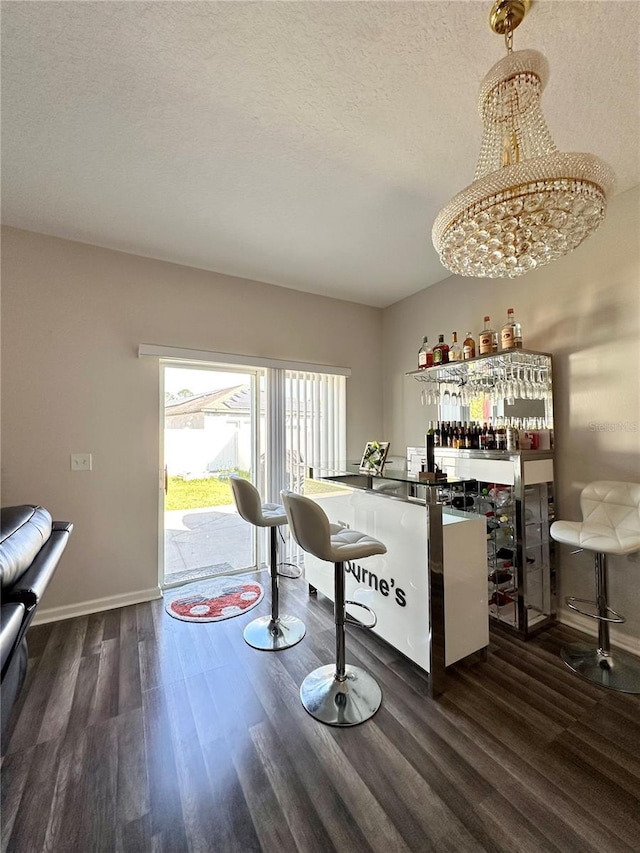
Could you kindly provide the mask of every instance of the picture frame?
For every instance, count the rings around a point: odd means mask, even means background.
[[[366,443],[360,464],[360,473],[366,473],[381,474],[389,451],[390,441],[383,441],[373,440]]]

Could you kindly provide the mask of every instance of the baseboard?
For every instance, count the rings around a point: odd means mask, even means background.
[[[596,620],[581,615],[569,609],[559,609],[557,613],[557,621],[562,624],[575,629],[592,636],[597,637],[598,629]],[[637,656],[640,655],[640,640],[620,633],[611,625],[610,632],[611,645],[623,651]]]
[[[145,602],[161,598],[161,591],[159,587],[137,591],[114,596],[91,600],[75,604],[43,609],[39,608],[31,624],[37,625],[71,618]]]

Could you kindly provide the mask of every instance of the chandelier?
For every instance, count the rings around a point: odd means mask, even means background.
[[[591,154],[558,152],[540,108],[541,93],[548,79],[548,63],[542,54],[534,50],[512,51],[513,32],[528,10],[531,0],[497,0],[491,11],[490,24],[494,31],[504,36],[508,54],[493,66],[482,82],[479,97],[479,111],[483,124],[482,144],[473,183],[457,194],[439,213],[433,225],[432,239],[443,265],[455,274],[480,277],[516,277],[569,253],[596,229],[604,218],[607,198],[613,186],[614,174],[605,162]]]

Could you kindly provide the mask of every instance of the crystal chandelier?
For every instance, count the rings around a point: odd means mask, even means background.
[[[569,253],[596,229],[604,218],[607,198],[613,186],[614,174],[605,162],[590,154],[558,152],[540,109],[540,96],[548,78],[548,63],[542,54],[534,50],[512,51],[512,35],[529,7],[529,0],[498,0],[492,8],[490,22],[493,30],[505,36],[508,55],[494,65],[482,82],[479,99],[479,110],[483,123],[483,140],[473,183],[457,194],[438,215],[433,226],[432,239],[443,265],[455,274],[480,277],[516,277]]]

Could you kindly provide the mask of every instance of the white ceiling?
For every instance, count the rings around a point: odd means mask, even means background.
[[[382,307],[447,277],[429,238],[435,215],[454,193],[472,180],[482,132],[475,105],[481,79],[504,52],[503,40],[488,29],[489,1],[403,2],[28,2],[2,2],[2,199],[5,224],[179,263]],[[640,3],[635,0],[538,0],[514,36],[514,48],[539,48],[550,60],[551,76],[542,104],[555,142],[561,150],[588,151],[606,158],[617,173],[617,193],[640,183]]]

